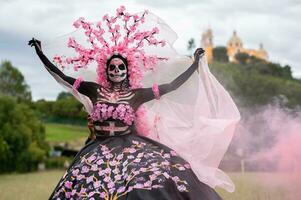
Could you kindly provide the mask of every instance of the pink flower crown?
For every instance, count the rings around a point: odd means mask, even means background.
[[[125,58],[128,63],[129,83],[132,88],[138,88],[142,86],[141,83],[143,72],[154,69],[159,60],[167,60],[167,58],[161,57],[154,55],[147,55],[143,49],[144,45],[153,46],[165,46],[166,42],[163,40],[158,41],[155,37],[159,32],[159,28],[155,27],[147,31],[142,31],[138,29],[139,25],[145,23],[145,17],[148,13],[148,11],[144,11],[141,16],[125,12],[125,7],[121,6],[117,11],[115,17],[111,17],[107,14],[103,16],[102,21],[97,22],[96,24],[85,21],[85,19],[81,17],[73,23],[74,27],[78,29],[82,28],[85,32],[86,39],[90,44],[89,48],[85,47],[77,42],[74,37],[70,37],[68,43],[68,47],[74,49],[77,55],[73,57],[55,56],[53,59],[55,63],[63,68],[68,64],[73,65],[73,69],[76,71],[80,68],[87,68],[90,63],[95,61],[97,64],[97,82],[104,87],[108,86],[106,71],[106,62],[113,54],[118,54]],[[105,33],[109,33],[111,35],[109,39],[105,39]],[[106,25],[106,30],[101,26]]]

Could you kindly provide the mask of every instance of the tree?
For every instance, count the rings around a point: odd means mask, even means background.
[[[73,97],[71,93],[67,92],[60,92],[57,97],[57,100],[65,99],[66,98]]]
[[[194,38],[191,38],[188,42],[187,49],[190,53],[191,56],[192,54],[192,52],[195,47],[196,47]]]
[[[235,59],[236,59],[238,63],[243,65],[247,64],[248,60],[249,62],[250,56],[246,53],[238,53],[235,55]]]
[[[11,62],[7,61],[5,61],[0,64],[0,94],[5,95],[11,96],[17,99],[17,101],[23,101],[30,102],[31,100],[31,93],[29,87],[26,83],[24,77],[20,71],[16,68],[12,66]]]
[[[289,65],[285,65],[283,68],[282,73],[282,77],[290,79],[294,78],[292,76],[292,74],[291,67]]]
[[[229,62],[229,60],[227,52],[227,48],[222,46],[217,47],[213,48],[213,58],[215,61],[224,62]]]
[[[34,114],[33,110],[30,109],[29,106],[23,103],[17,103],[17,101],[11,97],[7,96],[0,96],[0,164],[0,173],[6,172],[17,171],[23,172],[36,170],[39,162],[43,161],[44,157],[46,154],[48,147],[47,143],[45,141],[45,131],[44,127]]]
[[[84,119],[86,118],[86,114],[83,109],[83,105],[77,100],[72,96],[71,96],[55,101],[53,105],[53,115],[59,117],[59,118],[76,119]]]

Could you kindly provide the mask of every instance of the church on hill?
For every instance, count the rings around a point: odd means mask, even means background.
[[[251,56],[255,56],[256,57],[264,60],[268,60],[268,55],[267,51],[263,48],[263,44],[259,44],[259,49],[247,49],[243,47],[243,43],[241,39],[238,36],[236,31],[234,30],[232,35],[228,41],[226,46],[227,50],[228,57],[230,62],[236,62],[235,55],[238,53],[245,53]],[[211,28],[209,28],[202,34],[201,41],[201,47],[205,49],[208,62],[211,62],[213,59],[213,50],[214,46],[213,41],[213,33]]]

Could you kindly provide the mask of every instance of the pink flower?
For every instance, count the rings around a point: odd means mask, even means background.
[[[68,47],[70,47],[74,48],[74,47],[78,46],[78,45],[74,38],[69,38],[68,43]]]
[[[86,181],[88,183],[92,182],[94,177],[95,176],[89,176]]]
[[[108,188],[113,188],[115,186],[114,182],[110,181],[108,184]]]
[[[134,15],[133,17],[135,21],[139,19],[139,16],[138,15]]]
[[[152,32],[156,34],[160,32],[159,31],[158,27],[155,27],[155,29],[154,27],[152,31],[154,31]]]
[[[77,176],[79,172],[79,169],[75,169],[77,170],[73,170],[72,173],[73,176]]]
[[[103,171],[107,174],[108,174],[112,171],[111,168],[107,168]]]
[[[124,16],[123,21],[127,22],[128,21],[130,20],[130,14],[128,13],[124,13]]]
[[[148,181],[144,183],[145,188],[146,187],[150,187],[152,184],[152,182],[150,181]]]
[[[123,186],[117,189],[117,193],[121,193],[125,191],[125,187]]]
[[[117,160],[121,160],[123,158],[123,154],[119,154],[117,157]]]
[[[93,191],[91,192],[89,192],[88,196],[91,197],[96,193]]]
[[[95,163],[93,166],[92,164],[91,170],[93,171],[97,171],[98,169],[98,167]]]
[[[140,183],[138,183],[134,185],[134,188],[140,189],[144,187],[144,185]]]
[[[81,172],[81,173],[85,173],[89,172],[89,168],[87,166],[83,166]]]
[[[108,182],[112,179],[111,178],[107,176],[107,178],[106,176],[103,180],[106,182]]]
[[[75,28],[79,28],[82,23],[84,20],[84,19],[85,18],[81,17],[73,23],[73,25]]]
[[[71,192],[66,192],[65,195],[66,198],[70,198],[71,196]]]
[[[101,198],[106,198],[106,193],[105,192],[101,192],[100,195]]]
[[[66,181],[64,185],[66,188],[71,189],[72,187],[72,182],[68,181]]]
[[[171,149],[170,154],[173,156],[177,156],[177,155],[176,151],[172,150]]]
[[[93,187],[96,188],[100,187],[101,186],[101,182],[99,181],[97,181],[93,183]]]
[[[103,21],[109,20],[108,19],[109,17],[107,13],[106,15],[103,16]]]
[[[117,175],[113,178],[116,180],[121,180],[122,176],[121,175]]]
[[[86,192],[86,188],[81,188],[80,192],[80,196],[81,195]]]

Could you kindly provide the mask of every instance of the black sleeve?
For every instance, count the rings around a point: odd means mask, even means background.
[[[41,49],[37,48],[36,47],[36,52],[42,62],[45,66],[46,69],[50,72],[54,73],[60,77],[61,79],[65,81],[71,85],[73,85],[76,79],[72,77],[68,76],[67,76],[52,63],[43,53]],[[90,99],[95,98],[97,90],[97,89],[99,86],[97,83],[93,82],[88,82],[84,81],[79,85],[78,92],[79,92],[84,95],[88,96]]]
[[[198,66],[198,64],[197,62],[193,62],[193,64],[184,72],[171,82],[167,84],[163,84],[158,86],[160,96],[161,96],[175,90],[181,86],[181,85],[187,81],[196,70]],[[138,96],[138,100],[141,104],[142,103],[155,99],[155,96],[153,92],[152,88],[143,88],[137,90],[136,95]]]

